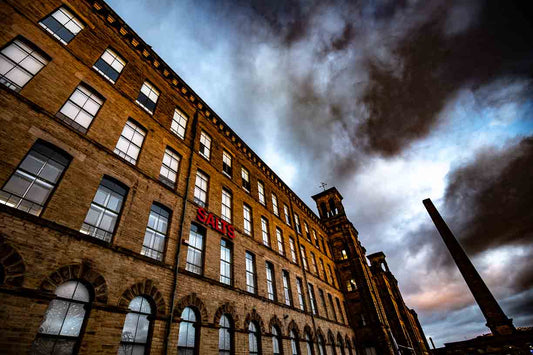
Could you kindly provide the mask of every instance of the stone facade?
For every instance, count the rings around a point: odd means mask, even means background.
[[[315,215],[279,178],[102,0],[48,1],[10,0],[0,3],[2,65],[24,66],[10,51],[17,40],[44,58],[42,69],[30,75],[31,79],[20,86],[4,72],[0,77],[0,133],[0,184],[4,193],[0,200],[0,350],[11,355],[38,351],[37,342],[44,338],[55,343],[73,341],[73,352],[115,354],[119,351],[132,300],[142,296],[150,305],[146,341],[135,342],[151,354],[178,354],[178,340],[185,310],[191,309],[196,316],[194,353],[218,354],[220,321],[223,316],[230,320],[232,354],[248,354],[250,323],[257,327],[260,353],[273,353],[272,329],[279,331],[282,351],[290,355],[293,342],[304,354],[309,346],[319,355],[321,343],[328,354],[394,353],[386,314],[355,230],[351,224],[345,232],[339,232],[328,217]],[[9,187],[18,172],[31,175],[21,164],[40,143],[69,160],[36,213],[29,213],[5,196],[20,196]],[[56,294],[59,287],[75,279],[89,291],[78,335],[48,334],[43,319],[60,299]],[[100,184],[105,176],[124,186],[126,191],[108,240],[102,240],[83,229]],[[86,129],[81,130],[65,118],[61,110],[80,84],[92,90],[103,102]],[[143,253],[153,203],[169,211],[168,224],[159,260]],[[132,161],[115,154],[116,148],[127,120],[132,120],[145,132],[138,156]],[[42,25],[57,9],[64,9],[84,27],[68,41]],[[109,80],[94,66],[108,48],[121,57],[125,65],[116,80]],[[170,149],[180,158],[175,185],[160,177],[165,150]],[[218,218],[228,212],[235,238],[222,231],[221,224],[206,226],[197,215],[200,207]],[[203,233],[200,272],[192,272],[187,262],[191,252],[194,227]],[[160,93],[152,113],[140,104],[139,92],[146,81]],[[221,279],[221,241],[231,248],[231,280],[224,284]],[[336,256],[336,244],[339,234],[351,240],[350,266]],[[197,171],[208,177],[205,205],[195,197]],[[187,118],[184,137],[171,130],[176,108]],[[246,253],[253,253],[255,292],[248,292]],[[200,135],[211,137],[209,159],[204,158]],[[251,209],[251,233],[245,232],[244,204]],[[232,174],[223,172],[223,153],[231,155]],[[359,291],[347,292],[346,281],[355,277]],[[282,274],[288,275],[290,301],[286,301]],[[304,305],[300,305],[297,282],[301,280]],[[273,268],[272,277],[267,281],[266,262]],[[222,205],[223,190],[232,197]],[[242,168],[248,172],[249,182],[243,181]],[[360,314],[365,314],[369,323],[360,323]],[[273,194],[277,197],[278,214],[274,209]],[[283,237],[281,244],[277,239],[278,229]],[[46,353],[59,353],[58,347]],[[291,239],[296,257],[293,261]]]

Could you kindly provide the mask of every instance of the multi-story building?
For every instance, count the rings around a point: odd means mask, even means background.
[[[69,354],[73,353],[130,354],[314,354],[393,354],[398,340],[376,280],[352,224],[346,218],[339,193],[333,188],[316,195],[320,218],[242,141],[240,137],[101,0],[40,1],[8,0],[0,3],[0,293],[0,349],[2,353]],[[403,321],[405,347],[412,346],[416,353],[426,353],[423,333],[418,323]]]

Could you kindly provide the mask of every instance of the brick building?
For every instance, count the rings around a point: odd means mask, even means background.
[[[380,278],[373,274],[352,224],[347,220],[338,191],[333,188],[314,196],[321,215],[317,216],[102,0],[58,0],[50,1],[8,0],[0,3],[0,187],[0,349],[2,353],[68,354],[72,353],[133,354],[294,354],[392,354],[402,340],[418,354],[428,353],[421,327],[402,301],[397,288],[393,288],[401,322],[389,317],[388,300],[383,301]]]

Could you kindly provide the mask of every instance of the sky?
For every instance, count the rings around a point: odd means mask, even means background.
[[[503,309],[516,326],[533,326],[533,16],[525,1],[388,0],[332,1],[325,0],[177,1],[107,0],[110,5],[310,207],[317,211],[310,196],[319,192],[321,181],[336,187],[344,197],[344,207],[368,253],[383,251],[408,305],[416,310],[427,337],[431,336],[437,346],[487,333],[484,319],[421,203],[430,197],[472,260]]]

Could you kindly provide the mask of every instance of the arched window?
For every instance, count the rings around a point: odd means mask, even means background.
[[[322,217],[326,217],[328,213],[326,205],[324,202],[321,202],[320,204],[320,208],[322,213]]]
[[[88,315],[88,306],[92,298],[90,293],[86,286],[78,281],[72,280],[64,283],[57,287],[55,291],[56,298],[51,301],[45,313],[43,322],[39,328],[37,336],[33,344],[32,353],[45,354],[72,354],[76,352],[81,338],[80,334]]]
[[[309,333],[308,331],[305,331],[305,339],[306,345],[307,355],[314,355],[314,349],[310,334]]]
[[[273,355],[281,355],[283,351],[282,343],[280,335],[280,332],[276,326],[272,326],[271,330],[272,334]]]
[[[341,337],[338,337],[338,345],[340,349],[340,354],[342,355],[346,355],[344,348],[344,346],[343,341]]]
[[[220,319],[219,324],[219,355],[229,355],[233,353],[233,333],[231,324],[229,319],[227,315],[223,315]]]
[[[324,339],[322,335],[318,335],[318,346],[320,355],[326,355],[325,343]]]
[[[348,352],[349,355],[353,355],[353,354],[350,342],[348,338],[346,338],[346,345]]]
[[[258,329],[258,328],[254,322],[250,322],[248,329],[249,333],[249,354],[252,355],[258,355],[261,353],[260,348],[260,335]]]
[[[294,330],[291,330],[289,334],[290,338],[291,348],[291,354],[294,355],[298,355],[300,354],[299,349],[298,339]]]
[[[198,354],[198,350],[197,341],[199,337],[199,325],[197,321],[197,317],[193,309],[187,306],[183,311],[181,315],[181,321],[179,330],[178,349],[178,355],[194,355]]]
[[[152,308],[149,302],[145,297],[137,296],[131,300],[128,308],[130,311],[126,316],[122,333],[121,341],[118,353],[120,355],[125,355],[144,354],[148,345],[148,341],[151,322]]]

